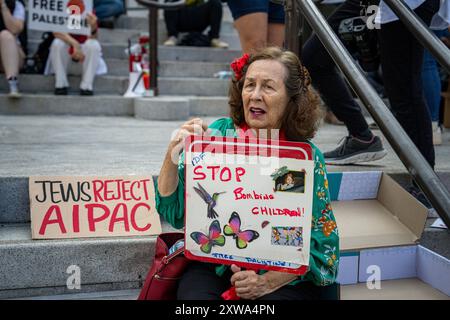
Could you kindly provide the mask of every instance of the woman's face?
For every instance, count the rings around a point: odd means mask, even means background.
[[[279,129],[280,123],[288,102],[289,101],[284,81],[287,75],[287,71],[283,64],[274,60],[259,60],[252,63],[249,67],[247,71],[242,94],[245,121],[250,128],[261,129]]]

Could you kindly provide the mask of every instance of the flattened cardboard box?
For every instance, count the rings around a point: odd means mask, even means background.
[[[450,261],[417,244],[424,229],[427,217],[427,208],[425,207],[387,175],[381,172],[350,172],[348,173],[329,173],[328,177],[333,208],[340,234],[341,259],[338,280],[341,285],[341,299],[450,299]],[[381,279],[381,290],[369,290],[365,282],[372,276]]]

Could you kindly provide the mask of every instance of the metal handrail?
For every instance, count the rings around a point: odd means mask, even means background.
[[[327,22],[312,0],[291,0],[296,1],[302,14],[307,20],[328,52],[344,74],[352,87],[360,98],[407,169],[422,189],[439,215],[447,226],[450,228],[450,194],[409,137],[374,89],[369,83],[363,74],[361,70],[355,63],[351,56]]]
[[[384,0],[384,1],[400,19],[408,30],[414,35],[424,47],[428,49],[437,60],[441,66],[445,68],[448,73],[450,73],[450,50],[445,45],[435,34],[431,32],[421,19],[417,16],[413,10],[407,6],[403,0]]]

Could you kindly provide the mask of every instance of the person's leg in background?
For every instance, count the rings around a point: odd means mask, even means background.
[[[372,134],[358,104],[353,97],[347,85],[338,70],[333,60],[318,38],[314,33],[305,44],[302,51],[302,62],[310,73],[313,85],[317,89],[325,103],[337,117],[341,121],[343,121],[349,132],[349,136],[334,150],[324,153],[325,161],[330,164],[346,164],[378,160],[384,157],[388,153],[384,149],[380,138]],[[348,0],[337,8],[335,12],[328,17],[328,23],[337,34],[340,22],[345,19],[355,17],[360,15],[361,7],[360,1],[356,0]]]
[[[53,69],[55,73],[55,95],[67,95],[69,84],[67,77],[67,69],[71,58],[68,52],[69,46],[63,41],[59,39],[55,38],[52,43],[50,47],[49,59]]]
[[[218,48],[228,48],[228,44],[224,42],[219,40],[220,36],[220,31],[223,13],[223,9],[221,0],[209,0],[205,5],[209,6],[208,7],[209,24],[210,26],[209,37],[211,41],[211,46]]]
[[[234,0],[228,0],[228,5],[233,16],[235,28],[238,30],[241,46],[243,53],[250,53],[254,51],[267,46],[268,30],[268,20],[269,0],[250,0],[246,1]]]
[[[83,70],[82,75],[82,79],[80,85],[80,95],[93,95],[93,86],[94,80],[99,63],[101,55],[101,47],[99,41],[95,39],[88,39],[82,46],[82,50],[85,56],[82,67]]]
[[[438,68],[438,64],[436,60],[430,52],[425,48],[424,55],[422,71],[422,79],[424,94],[431,116],[433,137],[433,145],[440,145],[442,142],[442,135],[441,128],[439,125],[439,118],[441,95],[441,81]],[[439,37],[445,33],[440,31],[433,31]]]
[[[285,17],[284,6],[282,5],[269,2],[268,15],[268,23],[267,46],[274,46],[283,47],[285,38]]]
[[[19,97],[20,95],[18,88],[18,81],[17,77],[20,69],[23,65],[25,56],[24,52],[18,44],[16,38],[12,33],[7,30],[0,31],[0,56],[1,66],[5,73],[6,78],[8,81],[10,89],[10,97]]]
[[[180,10],[164,10],[164,18],[168,35],[168,38],[164,43],[165,46],[175,46],[177,43],[177,39],[179,30],[178,29]]]
[[[400,21],[394,21],[386,24],[382,24],[379,32],[381,59],[381,63],[383,71],[383,78],[387,95],[390,101],[391,109],[396,118],[432,168],[434,168],[435,160],[435,155],[432,140],[432,130],[430,113],[424,97],[422,82],[422,71],[424,48]],[[428,25],[432,17],[439,7],[439,0],[427,0],[415,10],[416,14]]]
[[[99,20],[103,20],[108,18],[115,17],[125,12],[125,5],[123,0],[94,0],[94,5],[95,13]]]

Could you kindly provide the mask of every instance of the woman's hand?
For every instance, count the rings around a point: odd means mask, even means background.
[[[184,147],[186,137],[193,134],[202,135],[207,132],[207,124],[197,117],[184,123],[176,133],[174,137],[171,141],[162,166],[158,179],[158,191],[163,196],[171,195],[177,188],[178,184],[178,164],[179,156]]]
[[[194,135],[204,135],[209,132],[207,124],[202,119],[198,118],[194,118],[184,123],[177,132],[173,139],[170,141],[169,149],[171,153],[171,157],[175,164],[177,164],[179,155],[183,150],[185,146],[185,140],[187,136]]]
[[[258,275],[255,271],[251,270],[241,271],[241,269],[235,265],[231,265],[231,269],[234,273],[230,280],[232,284],[235,288],[237,296],[243,299],[253,300],[261,297],[271,292],[267,278],[263,275]]]
[[[81,47],[79,43],[73,45],[73,49],[72,58],[73,60],[82,62],[84,60],[85,56],[83,52],[82,51]]]
[[[286,285],[297,278],[297,275],[274,271],[269,271],[260,276],[254,271],[241,271],[241,269],[235,265],[231,265],[231,269],[234,274],[231,278],[231,282],[235,287],[236,293],[240,298],[253,300],[273,292]]]
[[[89,25],[92,31],[96,30],[97,26],[97,18],[94,14],[90,13],[87,13],[86,18],[87,22]]]

